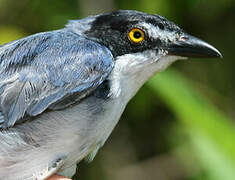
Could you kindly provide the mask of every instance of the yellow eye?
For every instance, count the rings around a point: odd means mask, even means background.
[[[145,35],[144,31],[138,28],[134,28],[130,30],[128,34],[130,40],[135,43],[140,43],[144,40],[145,36]]]

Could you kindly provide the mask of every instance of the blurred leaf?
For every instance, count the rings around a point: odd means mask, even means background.
[[[224,155],[220,150],[220,149],[217,144],[215,144],[212,140],[207,138],[207,137],[196,132],[189,132],[191,135],[192,144],[193,144],[196,151],[196,156],[199,157],[201,163],[203,167],[203,168],[207,170],[207,174],[211,180],[234,180],[235,178],[235,169],[234,162],[229,157]]]
[[[142,11],[153,14],[160,14],[166,16],[171,15],[173,11],[169,1],[163,0],[131,0],[127,1],[123,0],[116,0],[118,8],[121,9],[129,9]]]
[[[212,105],[207,102],[192,86],[186,78],[185,78],[179,73],[170,69],[163,73],[161,73],[155,78],[154,78],[148,83],[169,107],[178,118],[189,134],[192,138],[193,143],[198,151],[202,160],[207,156],[207,161],[200,161],[204,164],[209,161],[214,163],[209,163],[205,166],[208,170],[212,170],[217,172],[217,179],[221,179],[222,176],[226,177],[226,175],[235,179],[235,146],[234,142],[235,138],[235,134],[234,125],[230,119],[223,114]],[[226,170],[219,171],[216,169],[226,164],[227,167],[223,166]],[[230,159],[232,163],[227,163],[226,159]],[[209,143],[205,144],[206,139]],[[231,171],[232,168],[234,171]]]
[[[0,26],[0,44],[8,43],[8,42],[21,38],[25,36],[25,33],[24,33],[20,30],[14,27],[6,26]]]
[[[156,13],[158,14],[162,14],[166,15],[170,13],[170,10],[168,1],[162,0],[157,0],[159,1],[153,0],[143,0],[140,2],[141,10],[144,11],[145,11],[149,13],[156,14]]]

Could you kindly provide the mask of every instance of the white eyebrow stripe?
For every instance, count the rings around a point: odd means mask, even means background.
[[[176,35],[175,32],[172,32],[167,30],[163,30],[161,29],[157,26],[155,26],[151,24],[144,22],[143,22],[139,24],[140,26],[145,28],[147,31],[148,36],[153,37],[155,39],[161,39],[163,41],[167,42],[168,40],[170,41],[174,41],[176,39]]]

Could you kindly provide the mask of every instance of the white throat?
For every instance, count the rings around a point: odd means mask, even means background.
[[[137,53],[120,56],[116,59],[115,66],[113,70],[108,79],[112,81],[111,88],[112,94],[114,97],[118,97],[122,96],[124,101],[128,102],[148,79],[157,73],[162,71],[166,69],[169,65],[181,57],[175,56],[167,56],[165,52],[160,52],[157,56],[154,51],[146,51],[141,53]]]

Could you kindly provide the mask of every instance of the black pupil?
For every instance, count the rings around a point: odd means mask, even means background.
[[[134,38],[138,39],[142,36],[140,32],[139,31],[135,31],[133,35],[134,37]]]

